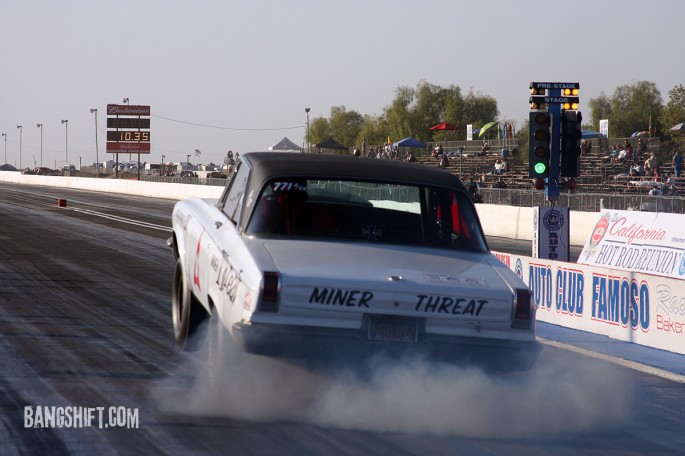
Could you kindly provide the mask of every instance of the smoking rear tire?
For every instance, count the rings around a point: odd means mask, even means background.
[[[177,259],[172,284],[172,319],[174,338],[178,346],[185,351],[194,351],[200,348],[203,342],[203,338],[199,334],[198,330],[202,322],[207,319],[208,315],[204,308],[194,297],[182,268],[180,259]]]

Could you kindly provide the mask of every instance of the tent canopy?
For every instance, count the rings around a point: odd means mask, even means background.
[[[317,148],[324,149],[347,150],[347,147],[340,144],[333,139],[331,138],[330,138],[320,143],[315,144],[316,149]]]
[[[409,137],[408,137],[394,143],[393,142],[393,146],[408,148],[425,148],[428,146],[427,145],[416,139]]]
[[[303,149],[294,143],[285,136],[283,139],[273,146],[269,147],[269,150],[276,151],[300,151]]]
[[[582,139],[588,139],[603,138],[604,136],[599,132],[588,130],[582,130],[581,129]]]
[[[460,129],[456,126],[445,122],[440,123],[440,124],[433,126],[429,128],[429,131],[456,131]]]

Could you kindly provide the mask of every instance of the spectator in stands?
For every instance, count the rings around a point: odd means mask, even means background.
[[[473,197],[478,194],[478,186],[476,182],[475,181],[473,176],[471,176],[467,185],[467,190],[469,194]]]
[[[656,185],[655,184],[649,192],[649,196],[661,196],[662,194],[658,186]]]
[[[487,155],[490,151],[491,149],[490,145],[486,142],[484,142],[481,153],[483,156]]]
[[[676,185],[677,181],[676,177],[673,174],[669,173],[665,173],[667,174],[664,177],[664,182],[669,185]]]
[[[507,187],[506,183],[504,182],[502,178],[501,178],[493,184],[493,187],[496,188],[502,189],[506,189]]]
[[[619,153],[621,148],[620,144],[615,144],[612,151],[605,154],[605,158],[608,158],[613,162]]]
[[[640,163],[638,163],[631,167],[629,174],[632,177],[641,177],[645,176],[645,171],[644,164]]]
[[[679,151],[676,150],[673,156],[672,163],[673,168],[675,176],[676,177],[678,178],[682,176],[683,166],[684,160],[682,156],[683,155],[680,155]]]
[[[366,138],[363,138],[362,145],[362,156],[367,156],[367,143]]]
[[[448,158],[446,154],[442,154],[441,157],[439,164],[439,167],[443,169],[446,169],[448,166],[449,168],[449,162]]]
[[[639,137],[637,147],[635,151],[636,156],[638,156],[646,152],[647,151],[647,147],[643,139]]]
[[[433,154],[434,157],[439,157],[443,155],[443,148],[441,144],[439,143],[437,143],[434,149]]]
[[[631,143],[630,143],[628,139],[625,140],[624,150],[626,151],[626,155],[629,156],[631,156],[633,152],[633,147]]]
[[[406,156],[405,159],[406,162],[416,162],[417,160],[413,152],[409,151],[408,151]]]
[[[581,143],[581,156],[585,156],[590,154],[591,149],[591,141],[589,140],[583,140]]]
[[[612,157],[612,162],[615,163],[620,163],[624,161],[628,154],[627,153],[627,149],[622,146],[619,146],[618,154],[616,156]]]
[[[651,154],[649,158],[644,162],[645,175],[654,175],[658,173],[658,162],[656,158],[655,154]]]
[[[499,175],[503,173],[503,162],[502,160],[498,158],[495,163],[494,165],[494,169],[493,174],[495,174]]]

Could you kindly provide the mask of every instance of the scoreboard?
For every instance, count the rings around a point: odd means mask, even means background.
[[[125,105],[107,104],[107,153],[127,153],[150,154],[150,106],[138,105]]]

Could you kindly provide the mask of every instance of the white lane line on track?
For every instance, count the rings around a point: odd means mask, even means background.
[[[86,213],[86,214],[103,218],[124,223],[135,225],[143,227],[162,231],[171,232],[172,230],[171,228],[160,225],[150,223],[137,220],[130,219],[122,217],[90,210],[86,209],[74,208],[69,209],[77,212]]]
[[[540,337],[536,337],[540,343],[574,352],[579,354],[609,362],[638,371],[644,373],[680,383],[685,383],[685,376],[640,363],[613,356],[600,353],[565,343],[550,340]]]

